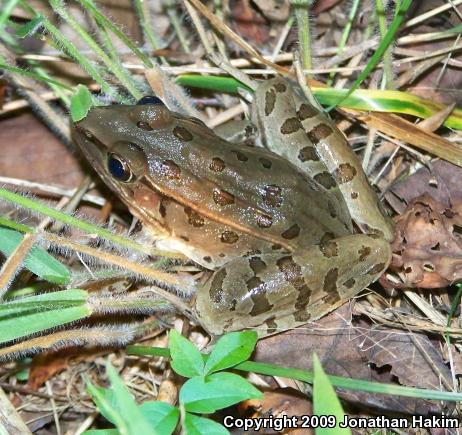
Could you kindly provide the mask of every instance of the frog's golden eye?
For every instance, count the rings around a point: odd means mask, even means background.
[[[114,153],[110,153],[108,156],[107,167],[110,174],[116,179],[123,182],[129,182],[133,180],[134,174],[127,163],[118,155]]]

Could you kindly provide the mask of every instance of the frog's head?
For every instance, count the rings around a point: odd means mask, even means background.
[[[143,220],[164,221],[159,217],[153,217],[152,214],[162,195],[176,196],[178,184],[186,183],[187,178],[178,179],[181,162],[178,156],[183,156],[184,161],[191,153],[193,131],[196,137],[204,131],[213,134],[201,121],[170,111],[158,97],[143,97],[136,105],[119,105],[92,107],[84,119],[72,124],[73,138],[89,162],[104,181],[127,205],[133,213]]]
[[[171,113],[158,97],[144,97],[135,105],[117,105],[92,108],[84,119],[74,123],[72,127],[74,139],[93,167],[109,184],[133,182],[144,174],[149,156],[156,151],[153,146],[154,142],[152,131],[162,132],[171,122]]]

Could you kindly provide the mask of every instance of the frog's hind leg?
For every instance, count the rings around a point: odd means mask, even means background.
[[[236,259],[216,271],[208,281],[198,290],[195,309],[199,322],[211,333],[219,335],[229,331],[252,328],[257,330],[261,336],[267,335],[296,327],[321,317],[344,303],[379,277],[387,267],[391,257],[390,245],[383,239],[361,234],[333,239],[320,245],[315,245],[300,252],[281,254],[259,254]]]
[[[254,113],[258,113],[260,118],[259,128],[263,144],[272,151],[285,157],[329,191],[333,193],[348,205],[349,213],[363,232],[379,234],[391,242],[393,238],[393,224],[383,213],[376,194],[370,185],[359,161],[344,135],[326,114],[313,107],[303,95],[299,87],[279,77],[263,82],[256,91]],[[264,112],[257,109],[260,107],[264,108]]]
[[[237,121],[233,120],[225,123],[219,126],[214,129],[214,133],[226,140],[235,144],[247,145],[248,146],[252,146],[256,143],[257,130],[254,124],[249,120],[241,120]]]

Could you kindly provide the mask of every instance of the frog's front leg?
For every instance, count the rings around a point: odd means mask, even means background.
[[[378,278],[383,273],[391,258],[390,245],[383,239],[361,234],[357,234],[334,239],[320,245],[316,245],[302,251],[284,254],[259,254],[236,259],[216,271],[206,283],[198,290],[195,309],[199,321],[211,334],[220,335],[228,331],[252,328],[257,330],[262,336],[293,328],[319,318],[341,305]]]

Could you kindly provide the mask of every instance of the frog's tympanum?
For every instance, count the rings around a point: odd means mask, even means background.
[[[193,310],[199,321],[210,333],[218,335],[228,331],[252,328],[264,335],[292,328],[318,318],[344,303],[379,277],[387,267],[391,254],[389,243],[393,235],[392,225],[382,212],[375,193],[369,184],[358,160],[343,135],[329,119],[310,104],[295,85],[281,77],[261,83],[256,91],[251,113],[251,122],[243,129],[241,143],[233,143],[222,138],[200,121],[171,111],[157,97],[145,97],[136,105],[119,105],[92,108],[85,119],[74,125],[75,139],[90,163],[155,238],[157,248],[179,251],[201,265],[214,271],[207,282],[198,284]],[[244,138],[250,134],[256,136],[254,141]],[[355,231],[354,223],[363,233]]]

